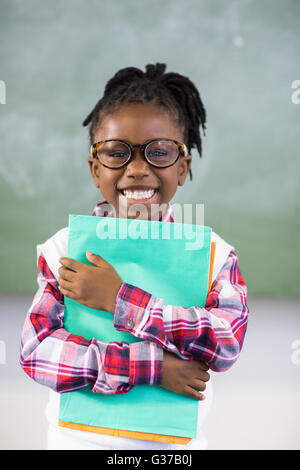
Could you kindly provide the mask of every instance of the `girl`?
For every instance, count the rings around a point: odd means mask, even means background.
[[[20,362],[23,369],[31,378],[51,389],[47,413],[49,424],[48,449],[203,449],[208,447],[201,428],[211,402],[212,392],[207,370],[225,371],[237,360],[243,344],[249,312],[246,302],[247,289],[238,266],[238,259],[234,248],[212,231],[212,241],[216,242],[213,281],[205,306],[187,308],[165,304],[163,300],[140,288],[126,283],[112,266],[98,255],[86,254],[92,266],[66,258],[67,227],[58,232],[42,245],[38,245],[38,289],[26,318],[21,341]],[[176,73],[165,73],[166,64],[146,65],[146,72],[132,67],[122,69],[107,83],[104,94],[84,121],[83,126],[90,125],[91,154],[88,159],[92,179],[105,198],[93,209],[93,216],[137,217],[133,204],[144,204],[143,217],[174,223],[171,201],[178,187],[184,185],[188,171],[191,177],[191,148],[196,147],[201,158],[200,124],[205,132],[206,112],[196,87],[188,78]],[[58,427],[58,394],[79,389],[89,384],[95,393],[127,393],[134,385],[145,384],[164,387],[199,400],[198,435],[186,446],[110,436]],[[117,330],[125,331],[145,340],[134,343],[106,343],[72,335],[64,329],[64,295],[90,307],[113,312],[112,322]],[[54,260],[52,255],[54,245],[63,256]],[[190,322],[195,326],[192,330],[187,327]]]

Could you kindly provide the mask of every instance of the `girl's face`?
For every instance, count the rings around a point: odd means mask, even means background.
[[[191,155],[184,157],[180,157],[174,165],[167,168],[159,168],[151,166],[146,160],[141,150],[135,147],[134,155],[126,166],[116,169],[110,169],[101,165],[97,159],[90,157],[88,159],[92,176],[96,185],[100,190],[106,201],[114,207],[117,217],[128,218],[143,218],[138,212],[133,215],[128,213],[129,208],[135,204],[144,204],[147,219],[159,220],[158,214],[162,215],[166,208],[166,204],[170,202],[178,187],[184,184],[191,162]],[[183,131],[178,126],[167,111],[153,104],[136,103],[122,106],[117,111],[104,115],[99,126],[94,133],[93,144],[102,140],[121,139],[133,144],[142,144],[152,139],[161,138],[167,138],[176,140],[184,143]],[[129,198],[122,194],[121,190],[138,188],[138,186],[156,189],[154,195],[150,198],[142,201]],[[155,205],[165,204],[160,212]]]

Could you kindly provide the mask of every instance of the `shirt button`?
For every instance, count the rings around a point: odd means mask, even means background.
[[[125,323],[126,329],[131,329],[133,325],[133,323],[132,319],[128,319],[127,321],[126,319],[126,325]]]

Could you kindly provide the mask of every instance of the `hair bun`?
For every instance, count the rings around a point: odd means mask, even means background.
[[[146,76],[152,79],[154,79],[158,78],[163,75],[166,69],[166,64],[164,63],[157,63],[154,65],[155,64],[150,64],[146,65]]]

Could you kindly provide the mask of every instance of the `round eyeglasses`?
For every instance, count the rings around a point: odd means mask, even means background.
[[[114,139],[101,141],[91,145],[91,153],[92,157],[97,158],[103,166],[112,169],[119,168],[127,164],[131,159],[134,152],[134,148],[140,148],[143,152],[144,157],[149,164],[155,167],[166,168],[174,165],[181,155],[186,157],[188,154],[187,148],[185,144],[175,140],[162,138],[163,139],[154,139],[143,144],[132,145],[126,141]]]

